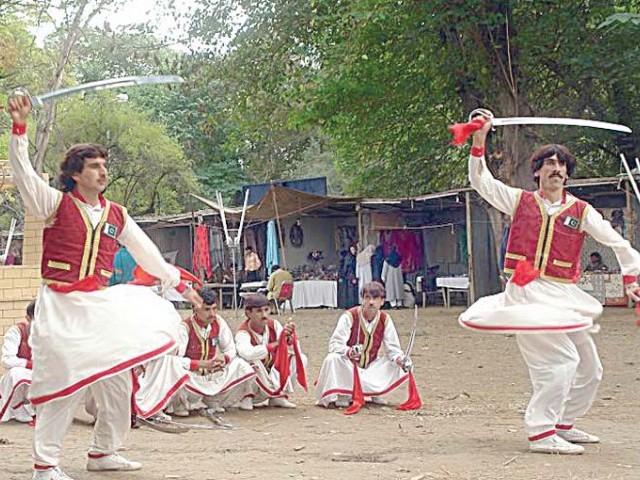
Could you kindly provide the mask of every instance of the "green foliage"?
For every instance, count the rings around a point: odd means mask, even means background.
[[[98,143],[106,146],[109,152],[109,167],[110,183],[108,197],[126,206],[132,215],[149,214],[167,214],[180,212],[188,201],[187,194],[197,191],[190,161],[185,157],[179,144],[168,135],[164,127],[149,120],[147,116],[132,106],[111,101],[111,94],[89,96],[80,102],[70,100],[60,106],[65,110],[56,123],[47,157],[47,170],[53,175],[57,174],[59,161],[70,146],[77,143]]]

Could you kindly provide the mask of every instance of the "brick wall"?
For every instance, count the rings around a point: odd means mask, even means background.
[[[0,335],[4,335],[7,329],[24,318],[26,307],[30,301],[34,299],[41,283],[40,270],[40,261],[42,253],[42,234],[44,222],[27,213],[25,217],[23,249],[22,257],[23,265],[17,266],[0,266]]]

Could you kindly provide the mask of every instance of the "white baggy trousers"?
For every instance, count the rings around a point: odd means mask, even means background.
[[[525,430],[530,440],[538,436],[555,430],[557,426],[572,426],[576,418],[584,415],[592,404],[603,374],[603,370],[592,335],[586,331],[569,333],[533,334],[521,334],[516,336],[521,353],[529,371],[533,389],[533,393],[525,414]]]

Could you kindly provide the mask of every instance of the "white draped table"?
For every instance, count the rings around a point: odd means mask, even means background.
[[[295,281],[294,285],[292,301],[294,309],[303,308],[329,307],[333,308],[337,308],[337,282],[329,280],[305,280],[303,281]]]
[[[450,308],[450,296],[451,292],[464,292],[467,296],[467,304],[469,300],[468,291],[470,287],[469,277],[436,277],[436,286],[443,289],[443,297],[445,308]]]

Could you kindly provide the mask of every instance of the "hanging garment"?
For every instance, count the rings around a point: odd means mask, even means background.
[[[358,279],[358,291],[361,292],[363,285],[369,283],[373,280],[372,265],[371,261],[375,248],[373,245],[368,245],[364,250],[357,255],[356,260],[356,275]]]
[[[208,228],[204,225],[197,225],[195,228],[195,233],[193,257],[193,271],[199,276],[203,270],[207,279],[210,278],[212,274],[209,246],[209,241]]]
[[[271,274],[274,265],[280,265],[278,242],[278,237],[277,233],[276,224],[274,220],[270,220],[267,225],[267,235],[266,258],[266,262],[267,274]]]

